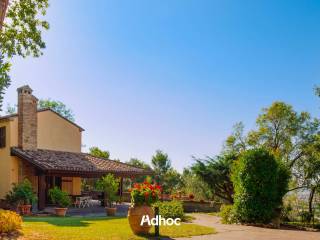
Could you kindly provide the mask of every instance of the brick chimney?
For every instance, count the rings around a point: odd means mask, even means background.
[[[18,147],[19,147],[25,150],[37,150],[37,105],[38,99],[32,95],[32,89],[27,85],[21,87],[17,89],[18,95]]]

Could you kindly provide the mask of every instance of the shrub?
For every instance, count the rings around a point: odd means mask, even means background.
[[[182,202],[178,201],[170,201],[166,202],[158,202],[153,205],[155,207],[159,207],[159,215],[164,218],[177,218],[184,219],[184,211]]]
[[[262,149],[253,149],[245,152],[235,164],[233,168],[232,177],[235,192],[234,197],[234,207],[237,217],[240,222],[251,223],[269,223],[275,216],[278,210],[282,205],[282,198],[286,192],[290,175],[287,169],[275,159],[275,157],[266,150]]]
[[[314,216],[313,212],[311,213],[307,211],[303,211],[299,213],[300,219],[301,217],[301,222],[306,223],[310,223],[312,219]]]
[[[237,221],[237,219],[236,214],[232,205],[222,205],[220,209],[220,213],[219,214],[222,219],[222,223],[226,224],[230,224],[238,222]]]
[[[150,206],[156,202],[157,202],[159,198],[159,194],[161,193],[161,188],[160,186],[155,184],[153,185],[147,182],[145,182],[141,184],[136,183],[132,189],[130,189],[131,193],[131,201],[132,205],[140,206],[142,205],[146,205]]]
[[[293,210],[291,205],[289,204],[287,204],[282,207],[282,208],[280,217],[282,221],[288,222],[290,221],[290,217],[292,210]]]
[[[119,180],[115,178],[113,174],[109,174],[105,176],[98,180],[97,185],[97,189],[104,192],[105,194],[105,201],[109,207],[112,207],[113,202],[117,200],[118,198],[117,194],[119,186]]]
[[[16,213],[11,211],[5,210],[1,210],[0,208],[0,233],[7,233],[21,229],[22,222],[22,218]]]
[[[57,204],[59,207],[66,208],[71,205],[71,199],[68,194],[67,192],[61,190],[57,187],[53,187],[55,188],[49,190],[49,196],[53,204]]]
[[[36,202],[37,198],[33,191],[32,186],[32,185],[29,180],[25,179],[24,181],[18,184],[13,184],[13,187],[11,191],[6,195],[6,199],[9,203],[14,204],[19,204],[25,205],[34,204],[32,203]]]

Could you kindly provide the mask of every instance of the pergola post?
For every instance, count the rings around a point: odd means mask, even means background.
[[[45,174],[42,173],[38,175],[38,208],[39,210],[43,210],[45,208],[46,198],[46,183]]]
[[[120,177],[120,183],[119,190],[120,202],[122,202],[123,188],[123,177]]]

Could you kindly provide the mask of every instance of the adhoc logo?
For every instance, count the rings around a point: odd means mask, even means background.
[[[157,215],[155,218],[151,218],[147,215],[143,215],[140,225],[142,226],[144,223],[148,223],[149,227],[150,225],[155,226],[160,225],[158,226],[165,225],[170,225],[168,226],[175,225],[180,226],[181,222],[181,219],[179,218],[171,219],[173,218],[166,218],[166,219],[161,217],[161,215]]]

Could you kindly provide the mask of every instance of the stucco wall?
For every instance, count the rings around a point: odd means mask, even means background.
[[[12,171],[11,167],[10,146],[10,120],[1,120],[0,123],[0,127],[6,127],[6,147],[4,148],[0,148],[0,198],[3,198],[6,194],[11,188],[11,171]]]
[[[51,111],[42,111],[37,113],[38,115],[38,148],[54,150],[77,152],[81,152],[81,133],[80,129]],[[10,146],[18,146],[18,117],[16,116],[9,119],[0,120],[0,127],[6,126],[6,148],[0,148],[0,199],[4,198],[6,194],[12,187],[12,183],[16,183],[24,177],[20,175],[25,172],[24,166],[19,158],[10,156]],[[68,187],[68,193],[70,190],[70,194],[77,195],[81,194],[81,178],[71,178],[72,182],[71,181]],[[33,184],[35,189],[33,190],[37,191],[36,182],[37,184],[37,178],[32,178],[28,176]]]
[[[81,132],[78,127],[75,126],[69,122],[60,117],[56,114],[51,111],[43,111],[38,113],[38,148],[43,149],[58,150],[62,151],[81,152]]]

